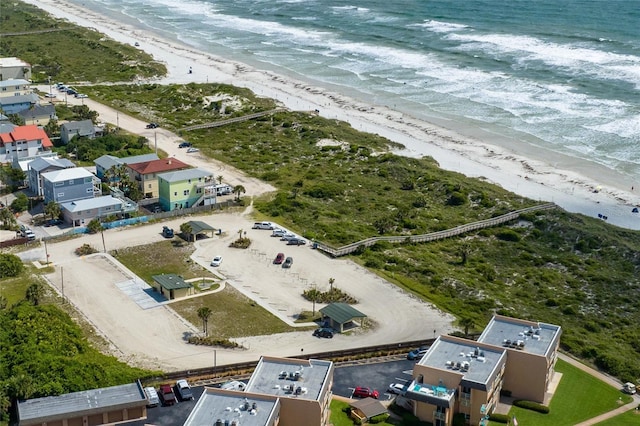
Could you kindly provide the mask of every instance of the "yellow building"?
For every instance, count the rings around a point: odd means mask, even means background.
[[[440,336],[413,369],[413,381],[407,387],[404,397],[412,401],[414,414],[422,420],[430,422],[437,426],[451,426],[455,415],[459,413],[465,417],[466,425],[484,424],[488,415],[494,410],[499,401],[501,391],[510,391],[511,397],[545,403],[549,385],[553,377],[561,333],[559,326],[499,316],[494,316],[477,341],[448,336]]]
[[[166,298],[169,300],[179,299],[188,296],[193,295],[195,291],[192,285],[185,282],[181,276],[173,274],[152,275],[152,277],[155,282],[155,289]]]

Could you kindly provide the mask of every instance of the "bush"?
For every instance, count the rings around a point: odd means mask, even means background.
[[[89,244],[84,244],[75,250],[75,254],[79,256],[89,255],[90,254],[96,253],[99,251]]]
[[[188,338],[188,343],[198,345],[214,346],[232,349],[234,348],[238,348],[241,346],[237,343],[226,339],[216,339],[211,337],[192,336]]]
[[[95,234],[95,233],[103,231],[104,229],[101,223],[98,219],[93,219],[88,223],[87,228],[88,232],[91,234]]]
[[[6,253],[0,253],[0,278],[13,277],[17,276],[24,270],[24,266],[22,262],[18,256],[12,254]]]
[[[379,415],[371,417],[369,420],[369,423],[374,424],[385,422],[389,417],[390,416],[388,413],[384,413]]]
[[[513,405],[521,408],[530,410],[538,412],[544,414],[549,414],[549,407],[543,405],[536,402],[524,400],[514,400]]]
[[[463,194],[459,192],[453,192],[447,200],[446,204],[450,206],[460,206],[465,204],[466,202],[466,196]]]
[[[489,421],[494,421],[500,423],[508,424],[510,420],[510,416],[505,414],[494,413],[489,416]]]
[[[249,238],[244,237],[240,238],[239,238],[231,243],[229,246],[233,248],[241,248],[245,249],[247,248],[251,245],[251,241]]]
[[[516,242],[520,241],[520,237],[518,233],[513,230],[509,229],[505,230],[502,230],[496,234],[496,238],[503,241],[507,241]]]

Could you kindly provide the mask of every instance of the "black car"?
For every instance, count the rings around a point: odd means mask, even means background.
[[[162,235],[166,238],[173,238],[174,236],[174,230],[166,226],[163,226],[162,233]]]
[[[146,127],[148,129],[154,129],[159,127],[160,126],[156,123],[152,123],[154,122],[147,124]]]
[[[189,142],[184,141],[182,142],[177,146],[180,148],[186,148],[191,147],[191,143]]]
[[[318,337],[329,338],[333,338],[333,332],[331,329],[323,328],[317,328],[313,333],[314,336]]]

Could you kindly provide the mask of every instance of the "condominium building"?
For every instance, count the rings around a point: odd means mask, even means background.
[[[560,326],[499,316],[494,316],[477,341],[448,336],[440,336],[415,366],[413,372],[413,381],[407,386],[404,397],[413,401],[413,413],[422,420],[430,422],[437,426],[451,426],[455,415],[464,416],[467,425],[482,424],[497,405],[502,391],[508,392],[512,397],[544,403],[550,383],[553,377],[561,333]]]

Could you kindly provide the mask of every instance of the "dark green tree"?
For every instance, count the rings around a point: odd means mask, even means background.
[[[47,203],[44,209],[44,213],[49,217],[52,219],[56,219],[60,217],[61,211],[60,205],[57,202],[53,201],[49,201],[51,202]]]
[[[44,288],[41,283],[35,282],[28,287],[26,291],[26,300],[33,304],[35,306],[39,305],[44,295]]]
[[[191,225],[188,221],[180,225],[180,230],[182,234],[186,237],[187,241],[191,242],[191,237],[193,230]]]
[[[241,185],[236,185],[233,189],[233,191],[232,191],[236,196],[236,201],[240,201],[240,195],[246,193],[246,189]]]
[[[24,269],[24,265],[19,257],[13,254],[7,253],[0,253],[0,278],[13,277],[20,275]]]
[[[90,234],[94,234],[103,231],[104,229],[99,219],[95,218],[94,217],[87,225],[87,229]]]
[[[16,197],[12,202],[10,207],[13,212],[17,213],[25,211],[29,208],[29,199],[26,194],[22,193],[18,193]]]

